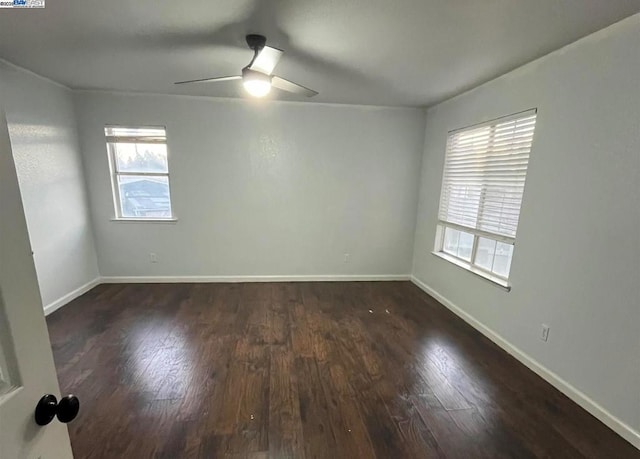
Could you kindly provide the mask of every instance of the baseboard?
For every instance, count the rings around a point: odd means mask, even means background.
[[[101,279],[102,278],[98,277],[83,285],[69,293],[49,304],[44,307],[44,312],[45,316],[50,314],[59,309],[78,297],[82,295],[101,283]]]
[[[410,280],[422,290],[442,304],[508,353],[571,399],[634,446],[640,450],[640,433],[616,417],[585,394],[512,344],[433,289],[412,275]]]
[[[252,282],[315,282],[378,281],[404,281],[411,280],[411,276],[407,274],[405,275],[274,275],[224,276],[106,276],[101,278],[101,283],[229,283]]]

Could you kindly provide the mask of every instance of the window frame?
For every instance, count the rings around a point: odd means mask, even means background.
[[[165,126],[146,126],[116,125],[110,124],[104,126],[104,132],[106,143],[110,173],[114,211],[115,216],[111,220],[116,221],[151,222],[173,222],[177,221],[174,211],[171,190],[171,185],[169,161],[169,150],[167,140],[167,131]],[[167,172],[144,172],[118,171],[118,163],[116,155],[116,146],[118,142],[111,142],[106,132],[108,128],[137,129],[143,130],[145,129],[163,129],[165,138],[163,145],[165,146],[167,165]],[[135,176],[166,177],[169,191],[169,208],[170,216],[166,217],[155,216],[151,217],[140,216],[128,217],[122,215],[122,203],[121,199],[118,178],[121,176]],[[137,146],[138,143],[131,142]]]
[[[443,220],[439,217],[442,204],[443,192],[441,187],[434,248],[432,254],[479,276],[508,291],[512,290],[509,280],[515,252],[516,238],[494,233]],[[478,245],[481,238],[513,246],[509,271],[505,277],[477,264]],[[470,234],[473,238],[470,259],[466,260],[455,254],[445,251],[445,233],[447,228]],[[493,128],[498,124],[513,120],[532,112],[537,114],[537,107],[508,115],[453,130],[447,132],[447,146],[445,150],[445,158],[442,177],[441,186],[445,178],[449,142],[450,137],[461,132],[489,126]],[[534,128],[530,152],[532,151],[535,134],[535,126]],[[527,169],[525,177],[525,185],[528,173],[529,157],[527,164]],[[482,206],[482,202],[478,210],[479,216]],[[522,201],[521,200],[519,212],[521,212]],[[521,199],[524,200],[524,192]],[[496,255],[494,251],[494,262]]]
[[[515,238],[511,238],[482,231],[456,224],[438,220],[436,231],[436,240],[433,254],[484,278],[509,291],[511,288],[509,281],[509,276],[503,276],[476,264],[477,250],[479,239],[482,238],[510,245],[514,247],[513,251],[515,254]],[[444,246],[445,232],[446,228],[461,231],[472,235],[473,241],[470,260],[467,260],[444,250]]]

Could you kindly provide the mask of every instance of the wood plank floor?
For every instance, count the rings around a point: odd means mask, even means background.
[[[81,413],[69,427],[75,459],[90,458],[419,458],[576,457],[615,458],[640,457],[640,452],[409,282],[351,283],[293,283],[100,285],[47,318],[62,393],[75,393],[81,400]]]

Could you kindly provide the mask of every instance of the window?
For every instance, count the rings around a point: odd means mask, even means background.
[[[527,170],[536,121],[536,109],[478,125],[450,132],[448,138],[438,219],[439,219],[435,247],[436,254],[506,287],[507,288]]]
[[[112,176],[112,185],[116,219],[127,219],[169,220],[173,219],[171,203],[165,127],[147,127],[141,128],[113,126],[106,126],[105,132]]]

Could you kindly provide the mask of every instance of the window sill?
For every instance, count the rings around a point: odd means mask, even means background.
[[[511,287],[507,281],[498,277],[492,275],[483,271],[472,266],[468,263],[464,261],[451,256],[445,253],[441,252],[435,252],[435,251],[431,253],[436,256],[470,272],[508,292],[511,290]]]
[[[110,221],[115,222],[129,222],[138,223],[142,222],[149,223],[175,223],[179,220],[176,218],[161,218],[163,219],[155,218],[111,218]]]

